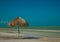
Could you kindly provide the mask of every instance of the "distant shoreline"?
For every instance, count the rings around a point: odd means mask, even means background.
[[[26,27],[21,27],[19,28],[26,29],[40,29],[51,30],[60,30],[60,26],[30,26]],[[0,28],[16,28],[18,27],[14,27],[6,26],[0,26]]]

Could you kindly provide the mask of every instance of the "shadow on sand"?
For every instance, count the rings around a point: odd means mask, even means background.
[[[16,37],[18,38],[12,37],[0,37],[0,39],[41,39],[38,37],[18,37],[20,38]]]
[[[23,37],[25,38],[21,38],[24,39],[39,39],[39,37]]]

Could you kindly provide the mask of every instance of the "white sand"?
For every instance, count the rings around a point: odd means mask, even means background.
[[[0,32],[0,42],[60,42],[60,38],[56,37],[40,37],[39,39],[14,39],[14,37],[17,38],[18,35],[13,33],[6,33]],[[22,34],[20,34],[20,38],[21,36],[24,37],[24,35]],[[9,38],[6,38],[7,37]]]

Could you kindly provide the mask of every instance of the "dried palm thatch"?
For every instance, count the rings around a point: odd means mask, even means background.
[[[25,26],[23,27],[28,26],[28,23],[25,21],[26,20],[21,17],[18,17],[16,18],[10,22],[9,23],[8,25],[11,26],[18,26],[18,35],[19,35],[20,32],[19,27],[21,26]],[[19,37],[20,36],[18,36],[18,37]]]
[[[9,23],[10,26],[28,26],[28,24],[23,18],[19,17],[16,18]]]

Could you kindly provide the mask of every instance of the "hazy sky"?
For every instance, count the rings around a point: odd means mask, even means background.
[[[30,24],[28,25],[37,26],[46,25],[55,26],[59,26],[60,24],[60,0],[0,0],[0,22],[1,20],[4,21],[9,21],[19,16],[23,17],[25,20],[26,18],[26,21]]]

